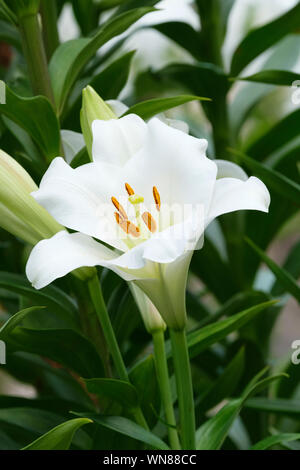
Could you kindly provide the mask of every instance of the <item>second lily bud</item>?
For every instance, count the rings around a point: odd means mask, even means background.
[[[86,145],[90,157],[92,160],[92,124],[95,119],[104,120],[117,119],[117,117],[110,108],[95,91],[91,86],[87,86],[82,93],[82,107],[80,115],[81,126]]]

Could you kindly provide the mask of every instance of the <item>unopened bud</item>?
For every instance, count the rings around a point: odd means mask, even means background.
[[[90,158],[92,159],[92,124],[94,120],[104,120],[117,119],[117,117],[110,108],[102,99],[91,86],[87,86],[82,93],[82,107],[80,115],[81,125],[82,131],[85,141]]]

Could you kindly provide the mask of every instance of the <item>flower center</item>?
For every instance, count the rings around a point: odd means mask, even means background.
[[[154,218],[149,211],[143,211],[141,214],[141,205],[144,201],[143,197],[135,193],[131,186],[127,183],[124,184],[128,195],[128,201],[133,205],[135,212],[135,223],[129,220],[128,216],[124,208],[116,198],[112,196],[111,200],[117,211],[115,213],[115,218],[117,223],[126,234],[131,236],[134,238],[139,238],[142,234],[146,238],[157,231],[157,224]],[[160,211],[161,204],[160,195],[155,185],[153,188],[153,196],[157,211]]]

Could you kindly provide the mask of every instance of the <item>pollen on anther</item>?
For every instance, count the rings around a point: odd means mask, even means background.
[[[123,218],[123,216],[118,212],[113,213],[115,214],[116,221],[121,228],[122,228],[124,232],[131,235],[136,238],[138,238],[140,235],[140,229],[134,224],[127,219]]]
[[[145,224],[149,230],[150,231],[153,233],[156,232],[157,228],[157,225],[155,220],[152,215],[148,212],[144,212],[142,215],[142,218]]]
[[[113,204],[120,214],[124,219],[128,219],[127,213],[123,207],[115,197],[111,197],[111,200]]]
[[[160,195],[156,187],[154,185],[153,187],[153,195],[157,210],[160,211],[161,205]]]
[[[127,183],[125,183],[125,187],[128,194],[130,196],[134,194],[134,191],[131,186]]]

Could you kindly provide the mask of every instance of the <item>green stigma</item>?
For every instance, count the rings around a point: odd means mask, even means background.
[[[134,205],[139,204],[144,202],[144,198],[143,197],[136,194],[132,194],[128,199],[130,203]]]

